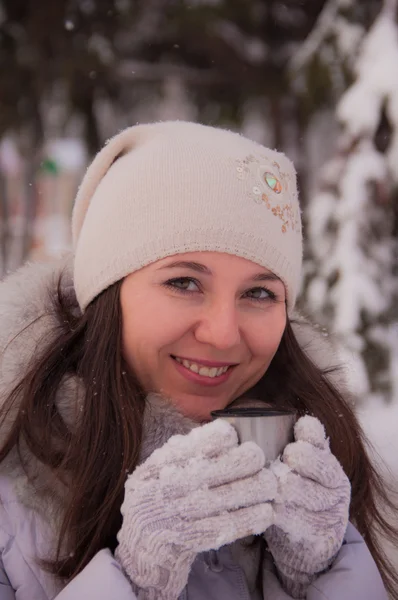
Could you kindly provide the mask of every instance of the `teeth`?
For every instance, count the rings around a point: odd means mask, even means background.
[[[192,363],[186,360],[183,360],[175,356],[176,361],[183,365],[185,367],[193,372],[198,374],[202,376],[214,378],[219,376],[223,374],[228,370],[228,366],[217,368],[215,367],[211,368],[204,366],[199,365],[195,363]]]

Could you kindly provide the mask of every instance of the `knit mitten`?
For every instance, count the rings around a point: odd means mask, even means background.
[[[238,437],[233,427],[223,420],[217,420],[192,430],[188,435],[173,435],[163,447],[158,449],[128,477],[125,486],[125,497],[122,507],[123,523],[118,535],[119,545],[116,550],[116,556],[136,589],[140,600],[176,600],[186,585],[191,566],[197,553],[221,547],[243,537],[264,532],[272,522],[273,512],[270,501],[275,498],[277,483],[275,475],[268,469],[264,469],[265,458],[261,449],[251,441],[238,446]]]
[[[274,503],[274,523],[265,533],[265,538],[274,560],[280,580],[288,593],[295,598],[305,598],[307,588],[316,576],[328,568],[342,545],[348,522],[350,499],[350,483],[341,466],[330,450],[323,425],[315,417],[305,416],[298,420],[295,426],[295,442],[285,447],[282,461],[276,461],[270,466],[278,481],[278,492]]]

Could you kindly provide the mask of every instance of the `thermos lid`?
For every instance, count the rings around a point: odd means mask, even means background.
[[[256,407],[247,407],[243,408],[235,408],[212,411],[210,415],[214,418],[221,417],[259,417],[263,416],[268,417],[275,416],[290,415],[294,415],[296,411],[285,409],[281,409],[265,407],[264,408]]]

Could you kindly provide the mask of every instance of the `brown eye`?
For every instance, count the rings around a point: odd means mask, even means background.
[[[265,289],[261,288],[255,288],[252,290],[250,290],[248,294],[252,297],[258,299],[268,297],[268,295]]]
[[[170,287],[176,290],[179,290],[183,292],[191,292],[198,291],[198,286],[197,282],[193,279],[188,277],[181,277],[179,278],[174,278],[169,280],[164,284],[168,287]]]
[[[245,295],[251,299],[252,299],[260,301],[271,300],[275,300],[276,296],[273,292],[267,289],[262,287],[257,287],[259,288],[254,288],[250,290]]]

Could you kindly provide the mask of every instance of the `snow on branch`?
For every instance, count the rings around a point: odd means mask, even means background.
[[[355,55],[358,45],[363,36],[364,32],[363,27],[357,24],[349,22],[346,17],[342,16],[341,11],[350,7],[353,0],[328,0],[325,4],[315,24],[306,40],[293,55],[289,66],[292,74],[299,72],[303,69],[310,63],[314,56],[321,54],[324,59],[332,64],[334,59],[332,52],[325,51],[329,44],[328,40],[334,39],[335,48],[339,57],[351,61]]]
[[[397,360],[397,342],[393,343],[392,331],[397,331],[398,280],[396,273],[397,241],[393,233],[392,193],[398,182],[398,31],[394,16],[396,0],[389,0],[365,37],[355,67],[356,81],[343,95],[337,107],[337,117],[342,127],[335,156],[325,166],[320,175],[318,190],[308,204],[308,229],[309,243],[315,265],[306,293],[308,305],[322,323],[340,337],[344,344],[345,351],[344,360],[351,363],[354,387],[359,394],[377,393],[384,398],[398,397],[398,383],[394,370]],[[389,123],[388,138],[385,149],[376,148],[375,139],[384,113]]]
[[[384,105],[392,130],[392,138],[387,154],[387,160],[394,180],[398,182],[398,73],[397,69],[398,61],[398,30],[393,18],[394,13],[392,3],[396,4],[396,0],[389,0],[378,18],[366,37],[356,67],[357,79],[341,100],[337,109],[338,120],[343,124],[348,138],[365,137],[370,137],[374,135],[379,124],[381,111]]]

